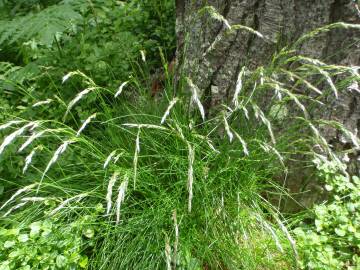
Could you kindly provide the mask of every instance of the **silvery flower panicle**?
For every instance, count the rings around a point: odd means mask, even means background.
[[[9,122],[2,125],[0,125],[0,130],[2,130],[6,129],[11,126],[17,124],[24,122],[20,120],[11,120],[13,121],[9,121]]]
[[[146,52],[144,50],[140,50],[141,56],[143,62],[146,62]]]
[[[194,178],[193,171],[193,167],[195,156],[195,152],[193,148],[189,142],[188,144],[188,163],[189,161],[188,170],[188,182],[187,184],[189,196],[188,199],[188,212],[190,213],[192,209],[193,188],[193,182]]]
[[[121,205],[125,198],[125,195],[128,184],[128,178],[129,177],[125,176],[125,179],[121,184],[118,190],[118,195],[116,203],[116,224],[118,224],[120,220],[120,211]]]
[[[140,128],[138,128],[137,136],[136,139],[136,143],[134,157],[133,161],[134,179],[134,189],[136,185],[137,175],[138,157],[138,156],[140,152]]]
[[[27,170],[32,161],[32,159],[35,154],[36,150],[34,149],[25,159],[25,164],[23,169],[23,173],[24,175]]]
[[[64,75],[62,79],[62,83],[65,83],[69,78],[75,74],[75,72],[69,72],[68,74]]]
[[[43,174],[41,179],[43,179],[45,175],[53,164],[56,162],[61,154],[64,153],[67,148],[69,144],[74,143],[74,141],[66,141],[61,145],[60,145],[49,162]]]
[[[116,150],[112,151],[106,159],[103,166],[104,169],[108,166],[111,160],[114,156],[116,154]]]
[[[178,100],[178,98],[174,98],[169,104],[169,105],[166,110],[161,120],[161,124],[164,124],[166,120],[166,119],[170,113],[171,109],[174,107]]]
[[[38,184],[32,184],[30,185],[23,187],[25,188],[20,189],[13,194],[10,199],[5,202],[0,208],[1,211],[4,208],[18,196],[23,193],[28,191],[35,187]]]
[[[110,212],[112,204],[112,195],[113,187],[118,178],[119,174],[119,172],[115,172],[111,177],[111,178],[108,184],[107,191],[106,199],[107,203],[107,209],[106,214],[108,215]]]
[[[227,134],[229,138],[230,144],[233,140],[233,138],[234,136],[230,129],[230,127],[226,118],[226,116],[223,117],[225,129]]]
[[[31,106],[34,107],[38,107],[39,106],[48,104],[52,102],[54,100],[50,99],[47,99],[47,100],[37,102]]]
[[[20,208],[29,202],[27,201],[23,202],[22,202],[14,206],[7,211],[3,216],[3,218],[7,217],[9,215],[15,210]]]
[[[46,132],[49,130],[44,130],[42,131],[41,131],[37,133],[32,134],[21,146],[18,151],[19,152],[21,152],[28,146],[36,139],[40,137]]]
[[[80,194],[78,195],[77,195],[73,197],[67,199],[60,204],[60,205],[50,212],[50,215],[54,215],[54,214],[62,209],[70,202],[74,201],[78,202],[82,199],[88,195],[86,194]]]
[[[194,84],[190,78],[186,78],[187,80],[187,82],[190,87],[192,94],[192,101],[196,103],[202,118],[204,122],[205,120],[205,112],[204,107],[203,107],[198,94],[200,91],[198,87]]]
[[[78,131],[77,130],[76,137],[80,136],[81,133],[86,127],[90,122],[92,119],[96,118],[96,114],[97,113],[93,114],[84,121],[84,122]]]
[[[97,88],[93,87],[90,87],[90,88],[85,89],[76,95],[76,97],[72,100],[70,102],[67,107],[67,109],[65,113],[64,118],[66,118],[66,117],[70,111],[76,104],[78,102],[85,96]]]
[[[119,90],[115,93],[114,97],[117,98],[122,92],[124,88],[128,83],[128,81],[124,82],[123,82],[118,89]]]
[[[10,144],[18,137],[22,135],[28,128],[30,129],[38,125],[36,122],[31,122],[26,125],[15,131],[6,137],[3,142],[0,146],[0,155],[1,155],[5,148]]]
[[[243,85],[243,81],[242,83],[243,76],[245,72],[245,67],[243,67],[238,76],[237,83],[236,82],[236,87],[232,102],[233,102],[236,108],[239,106],[239,100],[238,102],[240,92],[241,92]]]

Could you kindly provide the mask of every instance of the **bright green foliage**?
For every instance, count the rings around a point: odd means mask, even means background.
[[[162,64],[165,70],[174,52],[174,0],[135,0],[126,2],[107,0],[21,1],[17,4],[2,0],[6,22],[1,25],[0,78],[1,126],[11,120],[19,121],[1,129],[0,178],[1,209],[0,256],[3,269],[129,269],[213,269],[280,270],[297,269],[297,248],[288,229],[287,221],[268,200],[287,195],[276,182],[286,173],[297,156],[313,158],[314,143],[335,160],[335,156],[317,128],[317,124],[329,124],[355,138],[340,125],[309,117],[326,97],[335,96],[360,77],[353,68],[326,64],[298,54],[294,47],[287,47],[275,54],[270,65],[253,70],[243,67],[236,87],[238,91],[222,112],[211,114],[202,121],[202,100],[195,100],[197,88],[188,77],[174,85],[173,76],[165,72],[163,98],[150,98],[151,74]],[[344,243],[351,236],[349,222],[357,229],[347,204],[347,212],[335,224],[333,211],[325,206],[318,208],[317,225],[321,231],[310,230],[315,236],[331,227],[328,238],[337,243],[333,248],[333,263],[352,260]],[[329,180],[329,188],[340,194],[333,202],[350,201],[356,184],[337,185]],[[300,254],[313,251],[313,245],[299,241]],[[337,24],[313,32],[302,39],[311,38],[320,32],[345,25]],[[205,10],[215,19],[226,23],[225,19],[210,8]],[[259,36],[253,29],[237,25],[231,31],[242,29]],[[270,102],[263,104],[263,96],[274,95]],[[340,84],[334,79],[340,75],[345,79]],[[344,177],[335,181],[343,183],[350,178]],[[346,254],[337,251],[340,245]],[[322,218],[324,213],[329,213],[328,219]],[[165,52],[158,58],[158,51]]]
[[[314,209],[312,224],[305,225],[295,230],[298,238],[298,245],[302,253],[302,268],[319,270],[326,269],[330,270],[341,269],[347,269],[351,270],[360,269],[360,179],[356,176],[351,177],[344,173],[346,166],[337,161],[328,161],[321,159],[317,159],[316,162],[320,176],[326,183],[325,187],[329,192],[329,199],[327,203],[318,205]]]
[[[7,44],[11,45],[15,43],[29,42],[29,46],[33,46],[42,45],[46,47],[50,47],[53,45],[54,37],[58,38],[63,32],[71,30],[72,26],[76,25],[82,19],[81,15],[77,12],[69,5],[64,4],[62,5],[54,5],[34,14],[30,14],[10,21],[0,21],[0,45]]]
[[[40,221],[33,222],[26,226],[13,226],[7,229],[5,228],[0,228],[0,270],[19,270],[44,269],[85,269],[88,265],[88,258],[86,254],[95,244],[93,240],[96,228],[92,224],[94,221],[94,215],[92,216],[85,216],[75,222],[69,223],[65,226],[61,223],[56,222],[54,219],[47,218]]]

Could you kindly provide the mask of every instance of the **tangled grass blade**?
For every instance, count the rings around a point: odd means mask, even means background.
[[[122,83],[119,87],[117,92],[115,93],[114,98],[117,98],[122,92],[124,88],[128,83],[128,81],[126,81]]]
[[[81,194],[77,195],[68,199],[67,199],[64,201],[57,207],[53,210],[51,211],[49,215],[51,216],[58,212],[62,209],[69,203],[73,201],[79,202],[77,201],[79,201],[88,195],[86,194]]]
[[[119,174],[119,172],[115,172],[111,177],[111,178],[108,184],[107,191],[106,199],[107,203],[107,208],[106,215],[109,215],[111,209],[112,203],[112,195],[113,187],[118,178]]]
[[[92,119],[96,118],[96,115],[98,114],[95,113],[93,114],[86,119],[78,131],[77,130],[76,137],[79,137],[81,133],[91,121]]]
[[[178,98],[174,98],[169,104],[169,105],[166,110],[161,120],[161,124],[164,124],[166,120],[166,119],[169,115],[171,110],[175,105],[178,101],[179,100]]]
[[[188,150],[188,182],[187,184],[189,196],[188,197],[188,212],[190,213],[192,209],[193,190],[193,182],[194,178],[193,171],[193,166],[195,158],[195,152],[193,148],[189,142],[187,142]]]
[[[104,169],[108,166],[111,160],[115,155],[117,150],[113,150],[115,151],[112,151],[106,159],[103,166]]]
[[[310,89],[320,95],[322,95],[322,92],[317,88],[305,79],[290,71],[283,69],[281,69],[281,71],[289,76],[296,78],[298,81],[304,84]]]
[[[20,189],[13,194],[10,199],[5,202],[0,208],[1,211],[3,209],[17,197],[21,194],[30,190],[36,186],[37,186],[36,182],[35,184],[33,184],[23,187],[25,188]]]
[[[119,224],[120,220],[120,215],[121,205],[125,199],[125,196],[128,184],[128,178],[126,174],[125,177],[124,181],[123,181],[118,189],[118,195],[116,203],[116,224]]]
[[[285,171],[287,170],[286,165],[285,167],[284,159],[280,153],[279,153],[277,149],[270,145],[264,142],[260,142],[260,146],[264,151],[268,153],[272,152],[276,155],[280,162],[283,167],[284,167]]]

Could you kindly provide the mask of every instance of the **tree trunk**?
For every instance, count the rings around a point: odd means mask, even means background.
[[[243,66],[252,69],[267,64],[273,54],[280,48],[295,41],[304,34],[323,26],[337,22],[360,23],[360,12],[355,2],[350,0],[208,0],[176,0],[177,16],[178,51],[177,58],[180,72],[191,79],[200,90],[203,103],[208,111],[220,103],[229,103],[234,94],[237,78]],[[299,51],[303,55],[323,60],[327,63],[334,63],[342,65],[360,66],[360,55],[359,30],[335,29],[323,34],[303,44]],[[338,99],[331,100],[330,105],[327,109],[322,111],[323,118],[339,121],[355,133],[360,127],[360,90],[356,91],[340,94]],[[231,25],[241,25],[248,26],[264,35],[265,40],[245,30],[239,30],[233,31],[229,34],[227,22]],[[204,6],[213,6],[225,19],[216,19],[201,11]],[[338,136],[335,131],[327,131],[326,138],[332,140]],[[294,191],[300,188],[297,183]]]

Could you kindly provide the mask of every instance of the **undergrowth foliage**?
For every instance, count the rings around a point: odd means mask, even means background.
[[[358,70],[353,67],[331,65],[298,54],[295,47],[306,39],[335,27],[356,27],[351,25],[337,25],[320,29],[307,35],[294,45],[279,51],[269,65],[253,70],[243,67],[239,75],[231,103],[221,106],[222,111],[207,119],[197,85],[189,78],[183,78],[181,87],[173,83],[172,74],[166,73],[163,98],[150,99],[147,82],[150,69],[144,52],[140,53],[144,68],[138,65],[135,72],[117,82],[117,87],[107,87],[84,71],[76,70],[55,78],[53,73],[48,79],[53,86],[53,95],[39,99],[26,83],[15,82],[8,76],[20,70],[13,64],[2,64],[3,76],[0,80],[11,90],[20,92],[24,105],[16,115],[7,108],[0,130],[3,139],[0,144],[0,163],[3,167],[12,160],[22,160],[17,163],[17,178],[2,174],[4,198],[0,207],[2,229],[0,233],[0,269],[198,269],[295,269],[308,266],[312,269],[320,269],[303,259],[303,246],[313,248],[306,240],[297,245],[288,219],[281,215],[280,209],[269,202],[275,195],[281,198],[288,195],[278,180],[285,181],[290,162],[298,155],[309,159],[320,154],[335,162],[341,161],[318,129],[319,125],[339,129],[357,149],[360,143],[357,137],[338,123],[316,118],[316,111],[327,96],[335,98],[352,84],[360,81]],[[245,30],[261,36],[254,30],[239,26],[227,25],[230,31]],[[337,234],[346,234],[350,227],[337,228]],[[329,228],[316,221],[322,232]],[[215,19],[225,21],[209,8]],[[34,80],[35,84],[44,78],[43,74]],[[330,184],[334,188],[343,192],[336,184]],[[355,254],[351,266],[358,260]]]
[[[311,224],[302,224],[302,227],[296,228],[295,232],[299,240],[298,244],[303,255],[302,268],[307,269],[357,269],[360,264],[359,249],[360,251],[360,235],[359,230],[360,218],[359,214],[360,200],[360,180],[358,176],[349,176],[346,172],[346,165],[335,161],[328,161],[323,155],[313,160],[318,168],[319,175],[326,183],[325,188],[332,194],[329,199],[329,203],[317,205],[314,209],[312,216],[315,222]]]

